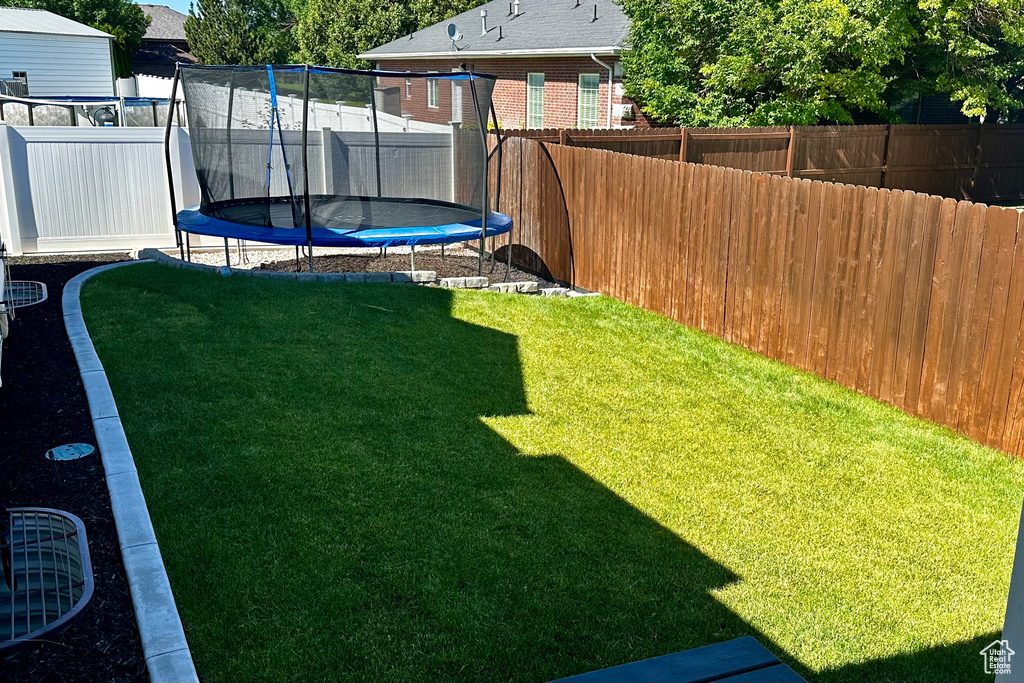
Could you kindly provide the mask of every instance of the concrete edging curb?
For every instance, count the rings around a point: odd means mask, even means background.
[[[130,449],[104,369],[96,353],[83,318],[80,299],[82,284],[94,275],[115,268],[147,262],[147,259],[105,265],[88,270],[72,278],[64,288],[62,300],[64,322],[85,389],[94,431],[102,460],[120,547],[143,649],[147,669],[152,683],[175,682],[199,682],[162,559]]]

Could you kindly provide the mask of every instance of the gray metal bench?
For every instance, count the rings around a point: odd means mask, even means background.
[[[605,683],[628,681],[642,683],[698,683],[715,681],[726,682],[769,683],[805,683],[804,679],[750,635],[736,639],[631,663],[611,667],[560,679],[554,683],[572,682]]]

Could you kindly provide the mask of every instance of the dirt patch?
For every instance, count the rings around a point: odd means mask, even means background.
[[[103,255],[39,257],[16,259],[11,269],[12,279],[44,281],[49,289],[49,300],[37,306],[19,310],[3,347],[0,400],[0,503],[5,506],[36,506],[57,508],[78,515],[85,524],[95,581],[95,591],[89,606],[63,632],[0,658],[0,679],[15,681],[147,681],[148,677],[118,543],[99,452],[78,460],[60,463],[58,473],[43,454],[54,446],[76,442],[96,445],[88,407],[75,360],[63,324],[61,297],[65,283],[77,274],[104,262],[124,260],[128,255]]]
[[[408,248],[388,250],[386,255],[382,252],[355,254],[331,254],[319,256],[314,253],[313,268],[315,272],[382,272],[411,270],[410,254]],[[446,250],[443,258],[439,249],[417,250],[415,256],[416,270],[436,271],[438,278],[478,276],[479,259],[476,253],[464,248]],[[507,263],[484,258],[482,275],[488,277],[490,283],[536,281],[543,287],[555,286],[534,275],[514,268],[507,270]],[[308,260],[300,255],[299,261],[293,258],[265,262],[260,265],[260,269],[287,272],[307,272]]]

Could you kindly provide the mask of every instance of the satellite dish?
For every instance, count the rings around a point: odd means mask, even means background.
[[[447,33],[449,37],[453,42],[459,40],[463,38],[463,34],[459,30],[455,23],[449,23],[447,26]]]

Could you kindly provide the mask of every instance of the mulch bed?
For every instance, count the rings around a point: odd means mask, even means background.
[[[126,259],[127,255],[90,255],[78,258],[66,256],[15,260],[11,268],[12,279],[42,281],[48,286],[49,298],[43,304],[19,310],[8,338],[4,341],[0,401],[0,501],[5,506],[40,506],[61,509],[79,516],[85,524],[95,581],[95,592],[89,605],[63,632],[0,658],[0,679],[17,681],[148,681],[101,462],[98,452],[78,460],[59,463],[59,483],[52,464],[43,454],[52,447],[76,441],[96,445],[84,391],[63,323],[61,299],[64,284],[75,275],[102,263]]]
[[[317,256],[314,251],[314,272],[381,272],[410,270],[410,256],[408,248],[390,249],[386,256],[377,253],[362,255],[329,255]],[[415,263],[417,270],[436,271],[438,278],[478,276],[478,256],[465,249],[458,248],[447,250],[443,260],[439,249],[416,250]],[[486,257],[483,264],[483,275],[489,278],[491,284],[506,282],[538,281],[542,287],[553,286],[542,279],[513,267],[506,280],[506,263],[499,261],[492,262]],[[260,269],[296,273],[297,265],[295,258],[261,264]],[[307,272],[308,260],[301,256],[298,265],[298,272]]]

